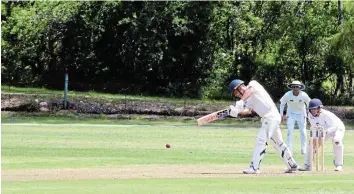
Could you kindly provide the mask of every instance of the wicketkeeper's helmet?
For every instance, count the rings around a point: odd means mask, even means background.
[[[321,100],[320,100],[316,98],[312,99],[309,103],[309,109],[318,109],[322,108],[323,104],[322,104]]]
[[[238,86],[239,86],[244,83],[244,81],[237,79],[233,80],[230,84],[229,83],[228,90],[231,94],[233,96],[234,93]]]

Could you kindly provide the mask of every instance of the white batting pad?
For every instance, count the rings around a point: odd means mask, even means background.
[[[279,122],[275,120],[268,119],[264,119],[262,122],[262,126],[256,138],[256,147],[254,148],[252,160],[251,165],[255,170],[258,170],[261,162],[265,154],[268,140],[272,143],[273,146],[281,156],[283,159],[288,168],[291,168],[296,163],[292,156],[291,152],[283,141],[281,132],[279,126]]]
[[[293,157],[291,152],[287,145],[284,143],[280,129],[277,129],[274,133],[272,137],[271,136],[271,141],[270,141],[272,145],[278,152],[282,158],[285,164],[288,168],[290,168],[296,164],[296,162]]]
[[[344,146],[342,140],[343,137],[337,137],[336,139],[336,135],[333,139],[332,144],[333,142],[334,159],[334,165],[337,166],[343,166],[343,158]],[[341,136],[342,136],[342,134],[338,135]]]

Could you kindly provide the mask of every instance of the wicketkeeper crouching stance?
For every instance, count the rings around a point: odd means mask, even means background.
[[[309,104],[309,108],[308,119],[311,125],[311,127],[320,126],[324,128],[326,132],[324,140],[332,139],[333,148],[334,154],[334,159],[335,171],[343,171],[343,149],[344,151],[343,139],[345,131],[345,127],[343,123],[336,115],[329,111],[322,108],[323,106],[321,100],[315,98],[311,100]],[[305,171],[311,171],[312,167],[310,163],[310,148],[308,145],[307,149],[307,153],[305,157],[304,167],[298,170]],[[318,147],[322,146],[319,142]],[[319,150],[311,150],[315,152]]]
[[[253,109],[261,118],[261,126],[258,134],[256,138],[256,145],[254,149],[250,167],[242,172],[246,174],[254,174],[259,173],[260,164],[266,152],[267,142],[269,141],[282,157],[287,167],[286,173],[290,173],[297,170],[297,165],[292,155],[292,154],[283,140],[280,128],[281,117],[273,101],[267,92],[257,81],[253,80],[245,87],[243,80],[236,79],[229,84],[228,89],[232,96],[238,97],[241,99],[236,102],[236,106],[230,105],[230,116],[235,117],[239,115],[244,115],[251,114]]]

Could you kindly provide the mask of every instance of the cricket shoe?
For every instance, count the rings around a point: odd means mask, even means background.
[[[312,171],[311,167],[306,164],[305,164],[303,168],[300,168],[297,170],[302,171]]]
[[[343,171],[343,167],[341,166],[337,166],[335,169],[335,171]]]
[[[297,164],[294,164],[293,166],[285,171],[285,173],[292,173],[293,171],[297,171],[298,169],[298,168]]]
[[[258,174],[261,172],[259,170],[255,170],[255,169],[251,167],[242,171],[244,172],[242,173],[247,174]]]

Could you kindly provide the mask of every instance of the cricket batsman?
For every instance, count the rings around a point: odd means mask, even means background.
[[[301,146],[301,154],[305,154],[306,152],[307,139],[306,134],[306,114],[309,102],[311,100],[307,93],[301,90],[305,90],[305,85],[298,81],[294,81],[287,85],[291,90],[284,94],[284,95],[280,100],[280,114],[282,118],[282,121],[287,121],[287,144],[289,148],[293,154],[293,134],[296,121],[299,127]],[[283,115],[284,111],[285,104],[287,104],[287,111],[286,115]]]
[[[335,171],[343,171],[343,152],[344,148],[343,143],[343,139],[345,131],[345,127],[343,123],[336,115],[329,111],[324,109],[321,100],[315,98],[310,101],[309,106],[309,110],[308,119],[312,127],[313,126],[322,126],[326,130],[325,141],[331,139],[332,139],[333,148],[334,154],[334,159]],[[305,162],[304,167],[298,170],[305,171],[311,171],[312,169],[310,162],[310,149],[309,145],[307,149],[307,153],[305,156]],[[321,147],[320,143],[318,147]],[[316,149],[311,151],[317,151]]]
[[[240,98],[240,100],[236,102],[236,106],[230,105],[230,116],[235,117],[239,115],[244,115],[251,114],[253,109],[261,118],[261,125],[256,140],[256,144],[253,153],[252,159],[249,168],[243,171],[244,174],[256,174],[260,172],[259,170],[260,164],[266,152],[267,142],[269,141],[282,157],[287,168],[286,173],[291,173],[292,171],[296,171],[298,166],[286,144],[284,143],[279,125],[281,121],[281,118],[276,106],[268,93],[257,81],[253,80],[246,86],[242,80],[236,79],[229,84],[228,89],[232,96]]]

